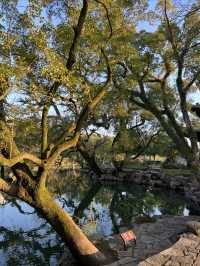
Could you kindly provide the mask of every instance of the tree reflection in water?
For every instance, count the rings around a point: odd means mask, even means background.
[[[56,265],[60,258],[63,251],[63,247],[59,238],[52,228],[46,222],[42,222],[41,224],[34,228],[30,230],[23,230],[23,228],[17,229],[11,229],[4,226],[0,226],[0,253],[1,258],[0,265],[6,265],[10,266],[17,265],[31,266],[52,265]],[[22,205],[19,201],[13,200],[11,205],[16,207],[21,214],[26,215],[31,215],[35,214],[35,211],[31,212],[24,211]],[[32,218],[35,219],[35,217]]]
[[[49,188],[63,208],[67,209],[75,219],[77,223],[81,225],[83,229],[87,228],[86,232],[91,238],[95,235],[109,235],[120,232],[120,226],[129,226],[134,216],[140,216],[160,214],[171,215],[183,215],[186,205],[185,199],[181,196],[169,191],[150,191],[140,186],[136,186],[132,184],[125,186],[121,184],[119,185],[103,186],[99,184],[90,182],[88,178],[77,173],[69,174],[64,172],[53,176],[55,177],[49,181]],[[9,225],[9,220],[8,223],[0,224],[0,257],[5,260],[5,265],[57,265],[63,251],[63,247],[58,237],[48,224],[45,223],[35,211],[28,207],[24,208],[24,204],[17,200],[11,200],[8,204],[0,209],[0,215],[3,215],[3,210],[7,213],[8,205],[12,207],[25,218],[28,217],[33,225],[30,230],[25,227],[23,223],[16,222],[17,228]],[[6,214],[4,220],[9,219]]]
[[[175,194],[168,191],[150,191],[140,186],[133,187],[126,187],[122,188],[116,187],[113,199],[110,206],[110,211],[112,215],[112,220],[116,219],[116,216],[120,218],[122,226],[126,225],[127,226],[131,224],[133,217],[148,216],[152,216],[161,214],[166,215],[184,215],[184,210],[186,206],[185,200],[180,196]],[[116,229],[116,222],[112,221]]]
[[[58,186],[54,182],[54,188],[58,188],[59,192],[54,191],[57,195],[60,194],[58,200],[60,201],[64,208],[71,212],[77,223],[81,225],[91,223],[91,213],[92,211],[92,216],[97,226],[96,230],[103,235],[107,235],[119,232],[119,227],[124,225],[129,226],[131,223],[133,217],[138,216],[152,216],[156,214],[173,215],[183,215],[186,208],[186,202],[182,195],[178,195],[174,192],[160,190],[152,191],[144,188],[144,187],[131,184],[127,185],[118,184],[120,185],[103,186],[97,183],[93,184],[89,183],[88,178],[81,178],[82,182],[80,183],[69,182],[70,176],[68,176],[68,181],[67,186],[61,186],[61,182],[57,182]],[[107,226],[107,231],[102,231],[99,227],[105,227],[105,221],[107,221],[106,228]],[[61,181],[66,184],[65,176]],[[111,221],[112,226],[110,229],[108,225]]]

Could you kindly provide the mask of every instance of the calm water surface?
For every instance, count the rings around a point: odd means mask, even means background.
[[[183,196],[167,191],[154,191],[148,190],[140,186],[130,185],[120,185],[100,186],[96,184],[91,184],[87,177],[78,175],[78,173],[65,173],[53,175],[55,177],[49,180],[49,188],[54,195],[59,204],[70,213],[81,227],[84,232],[91,238],[102,236],[108,236],[116,232],[121,226],[130,225],[133,217],[147,215],[153,216],[162,214],[169,215],[190,215],[189,207]],[[22,202],[8,198],[6,205],[0,207],[0,266],[9,265],[22,265],[26,266],[39,265],[58,265],[63,249],[63,245],[59,238],[47,223],[28,205]]]

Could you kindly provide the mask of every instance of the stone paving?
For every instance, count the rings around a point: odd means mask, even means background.
[[[146,259],[146,260],[138,264],[138,266],[200,266],[200,238],[196,236],[193,234],[185,234],[180,237],[180,238],[173,246],[168,249],[165,250],[158,254]],[[130,266],[133,265],[130,261]]]
[[[200,266],[200,237],[196,236],[195,234],[189,233],[187,225],[189,221],[200,221],[200,216],[191,216],[187,217],[175,216],[162,216],[156,218],[156,222],[138,224],[133,221],[133,225],[132,228],[135,233],[137,238],[137,242],[135,247],[131,247],[125,250],[120,236],[117,235],[107,238],[107,245],[112,252],[116,253],[119,260],[106,266]],[[65,257],[59,265],[77,265],[73,258],[69,252],[65,252]],[[127,231],[126,227],[121,231]]]
[[[155,223],[151,223],[137,224],[133,223],[133,229],[137,237],[137,242],[136,246],[133,251],[129,248],[126,252],[120,247],[118,246],[118,256],[120,260],[108,266],[126,265],[125,266],[194,266],[200,266],[200,238],[192,234],[185,234],[188,230],[186,224],[190,220],[200,221],[200,217],[173,217],[167,216],[169,217],[159,217]],[[118,245],[118,241],[111,241],[111,248],[116,250],[117,248],[114,244]]]

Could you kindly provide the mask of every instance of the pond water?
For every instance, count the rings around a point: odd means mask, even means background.
[[[67,210],[90,238],[94,238],[100,236],[108,236],[118,231],[121,226],[127,226],[131,224],[133,217],[142,216],[146,215],[151,216],[163,214],[168,215],[190,215],[190,211],[186,201],[183,196],[169,191],[151,190],[131,184],[125,185],[117,185],[101,186],[97,184],[93,184],[85,177],[76,172],[72,173],[63,172],[59,174],[54,174],[48,183],[49,188],[61,206]],[[9,265],[58,265],[63,249],[63,245],[59,238],[45,221],[28,205],[20,201],[7,198],[7,203],[0,207],[0,266]]]

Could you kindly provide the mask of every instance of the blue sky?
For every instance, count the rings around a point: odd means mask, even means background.
[[[156,26],[157,25],[152,25],[148,22],[146,21],[142,21],[144,22],[140,22],[138,25],[137,29],[140,30],[145,30],[151,32],[153,32],[155,30]],[[154,10],[156,6],[157,2],[157,0],[149,0],[149,10]]]

